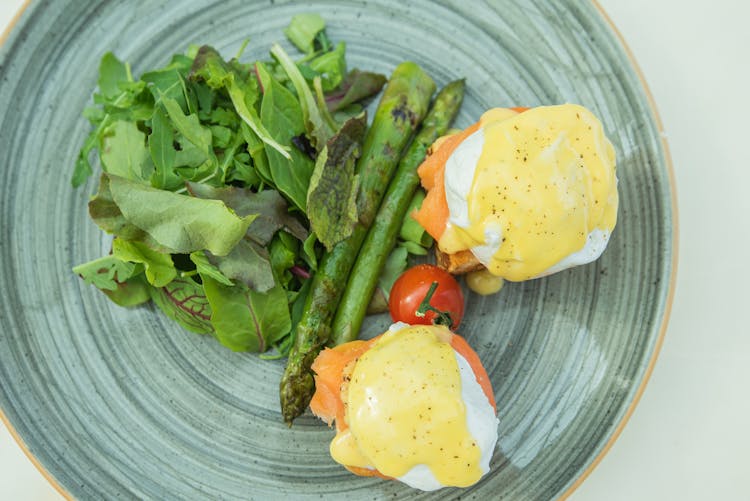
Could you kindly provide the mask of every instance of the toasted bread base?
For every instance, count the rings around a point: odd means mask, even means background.
[[[467,250],[462,251],[452,254],[443,253],[436,245],[436,261],[438,266],[452,274],[459,275],[483,269],[485,268],[476,258],[471,251]]]

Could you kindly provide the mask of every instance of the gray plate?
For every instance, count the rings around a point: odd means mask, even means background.
[[[531,282],[508,285],[501,295],[482,299],[470,295],[462,332],[481,355],[494,385],[499,406],[500,438],[490,474],[468,491],[445,489],[431,496],[488,499],[546,499],[567,492],[609,445],[640,394],[663,332],[673,272],[673,198],[668,161],[646,91],[619,40],[595,6],[581,1],[524,0],[489,2],[324,1],[319,3],[143,0],[87,2],[58,0],[29,5],[0,52],[0,180],[0,405],[8,423],[62,491],[78,498],[346,498],[428,498],[398,483],[352,476],[328,457],[328,443],[334,433],[307,414],[288,430],[278,415],[277,385],[284,364],[228,351],[209,338],[184,332],[149,307],[125,311],[72,275],[70,267],[106,252],[107,240],[87,217],[86,202],[95,185],[73,190],[68,182],[76,154],[90,128],[80,114],[94,92],[100,55],[110,49],[132,62],[135,75],[165,61],[190,43],[211,43],[228,55],[234,53],[245,37],[252,37],[245,58],[262,58],[295,12],[316,10],[328,20],[331,39],[347,41],[350,66],[389,73],[404,58],[419,62],[440,83],[466,76],[469,91],[457,125],[468,126],[488,107],[578,102],[598,113],[617,150],[621,203],[618,227],[604,256],[597,263]],[[378,318],[366,325],[370,334],[384,327],[388,319]]]

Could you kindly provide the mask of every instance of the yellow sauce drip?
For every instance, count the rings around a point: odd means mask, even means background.
[[[466,274],[466,283],[470,290],[481,295],[489,295],[494,294],[500,291],[504,284],[504,279],[492,274],[486,269],[473,271]]]
[[[491,273],[512,281],[520,281],[535,277],[569,255],[584,248],[590,231],[597,229],[612,231],[616,222],[618,198],[616,182],[614,149],[605,136],[601,123],[589,110],[577,105],[566,105],[539,107],[518,114],[508,109],[493,109],[484,114],[481,120],[484,142],[467,200],[470,225],[464,228],[449,224],[438,244],[443,251],[452,253],[485,244],[485,231],[500,231],[501,244],[486,266]]]
[[[425,464],[442,485],[465,487],[476,483],[482,475],[480,465],[481,449],[467,429],[465,405],[462,400],[460,374],[453,348],[449,345],[450,333],[445,327],[431,326],[412,326],[401,330],[384,334],[358,361],[352,373],[348,391],[347,422],[350,428],[337,435],[331,444],[331,456],[341,464],[375,468],[385,475],[395,477],[404,476],[413,466]]]

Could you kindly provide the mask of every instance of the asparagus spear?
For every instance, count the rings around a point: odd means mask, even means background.
[[[427,149],[439,136],[444,135],[458,112],[463,98],[464,88],[464,80],[457,80],[444,87],[437,96],[433,105],[423,122],[422,127],[399,164],[398,169],[389,187],[373,224],[369,231],[358,255],[333,321],[331,338],[329,344],[336,345],[356,339],[367,309],[368,303],[376,287],[378,278],[389,254],[393,248],[406,211],[419,183],[417,168],[425,158]]]
[[[294,342],[280,386],[280,398],[283,419],[289,424],[306,409],[314,392],[314,381],[310,368],[315,358],[330,336],[332,319],[359,249],[376,214],[381,201],[403,150],[415,130],[426,114],[436,84],[416,63],[404,62],[395,69],[380,101],[371,127],[367,134],[356,170],[360,181],[357,199],[358,222],[350,236],[337,244],[324,255],[314,277],[302,316],[294,334]]]

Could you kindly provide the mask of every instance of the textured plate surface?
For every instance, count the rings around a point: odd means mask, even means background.
[[[541,499],[555,497],[570,487],[606,445],[635,397],[657,346],[672,277],[672,205],[667,160],[645,91],[619,42],[594,5],[578,1],[521,0],[489,2],[322,1],[317,3],[147,0],[86,2],[59,0],[30,5],[0,51],[0,375],[0,407],[17,434],[64,491],[78,498],[327,498],[413,498],[466,496],[481,499]],[[229,56],[250,36],[246,59],[262,58],[295,12],[316,10],[328,20],[331,39],[347,41],[349,66],[389,73],[401,61],[409,58],[424,66],[439,84],[466,76],[469,90],[457,126],[467,126],[487,107],[578,102],[598,113],[617,151],[621,202],[618,226],[604,256],[594,264],[535,281],[508,285],[498,297],[469,297],[463,333],[479,353],[492,379],[499,407],[500,438],[491,473],[468,491],[443,490],[429,496],[396,483],[353,477],[329,458],[328,443],[334,433],[307,414],[287,430],[278,413],[277,386],[284,364],[228,352],[211,339],[182,331],[150,307],[122,310],[71,274],[71,267],[105,253],[109,242],[87,217],[86,201],[95,188],[93,181],[81,189],[71,190],[69,179],[78,150],[90,127],[80,114],[95,89],[99,57],[108,49],[132,63],[135,75],[163,62],[192,43],[210,43]],[[382,317],[367,324],[369,334],[382,329],[388,321]]]

